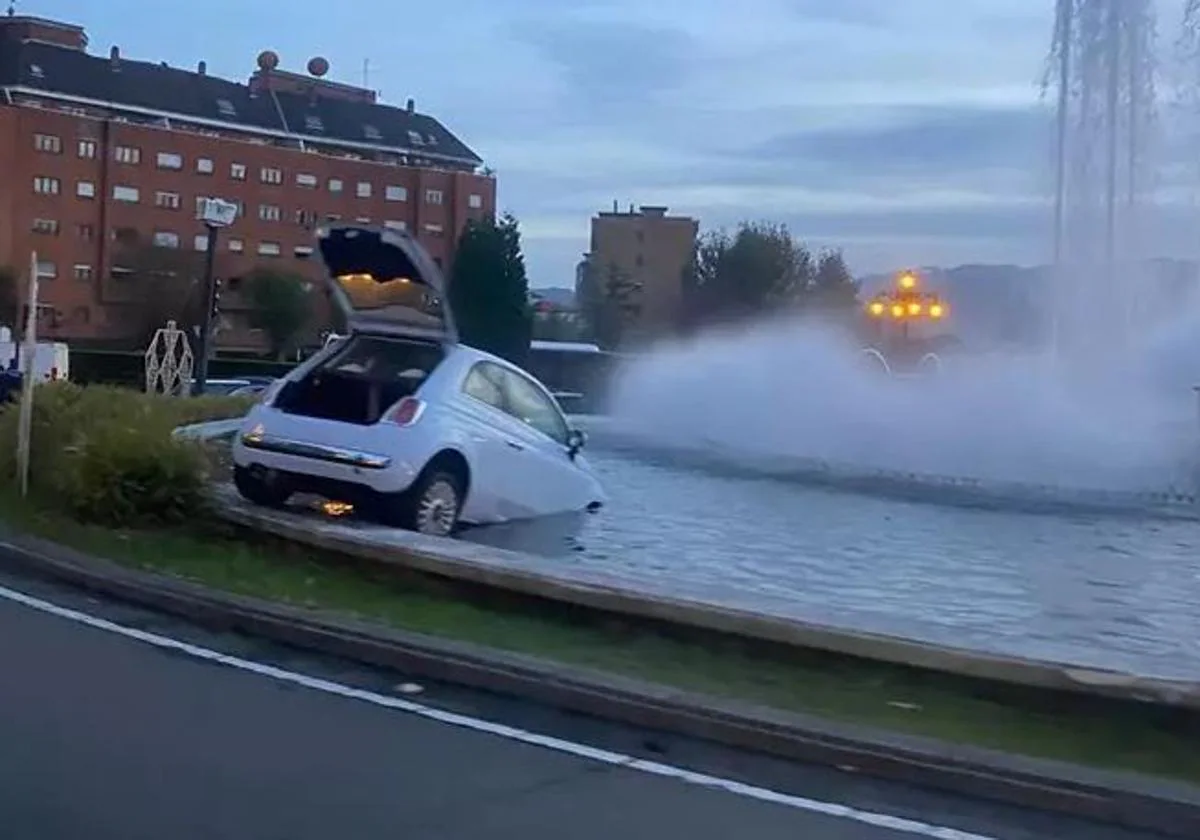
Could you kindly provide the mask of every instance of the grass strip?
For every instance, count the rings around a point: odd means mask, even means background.
[[[618,621],[412,573],[387,573],[272,538],[253,538],[229,525],[205,523],[202,531],[117,531],[81,524],[17,498],[9,491],[0,493],[0,521],[9,526],[138,569],[170,575],[229,592],[346,615],[394,627],[503,649],[713,695],[854,723],[1023,754],[1200,783],[1200,752],[1194,748],[1200,729],[1200,715],[1191,712],[989,684],[892,665],[717,637],[656,625]]]

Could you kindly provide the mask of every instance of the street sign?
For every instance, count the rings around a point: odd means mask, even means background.
[[[211,228],[223,228],[232,225],[237,217],[239,207],[236,203],[213,197],[204,197],[198,203],[198,219]]]

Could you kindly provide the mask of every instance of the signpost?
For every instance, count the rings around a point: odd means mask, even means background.
[[[216,198],[204,198],[200,203],[198,216],[205,226],[207,231],[204,283],[203,308],[196,357],[196,372],[193,393],[201,396],[206,389],[208,366],[216,301],[216,287],[214,273],[215,254],[219,230],[229,226],[237,219],[238,207],[235,203]]]
[[[38,256],[34,251],[31,255],[26,320],[22,351],[22,390],[18,421],[17,462],[20,491],[22,497],[28,495],[32,414],[35,383],[36,332],[39,294]]]

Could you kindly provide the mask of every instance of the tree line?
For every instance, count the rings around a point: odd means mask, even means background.
[[[839,250],[814,251],[793,237],[785,224],[743,222],[734,230],[711,230],[701,236],[679,281],[681,307],[673,324],[663,325],[677,333],[688,333],[716,325],[799,311],[815,312],[836,317],[857,310],[859,289]],[[578,302],[594,339],[605,348],[619,347],[641,314],[639,283],[618,266],[586,264]]]
[[[839,250],[815,252],[792,236],[785,224],[743,222],[734,231],[718,230],[703,233],[679,279],[681,307],[674,321],[664,326],[671,332],[688,333],[714,325],[800,311],[836,316],[856,310],[859,290]],[[517,218],[507,215],[470,221],[460,235],[448,282],[448,302],[464,342],[520,363],[525,360],[536,327]],[[168,319],[190,331],[202,321],[204,253],[157,246],[130,232],[117,242],[117,262],[127,279],[104,280],[118,295],[128,337],[143,346]],[[588,265],[577,293],[581,319],[566,321],[553,317],[537,319],[542,338],[593,341],[608,349],[622,347],[641,314],[641,289],[637,281],[615,265]],[[280,358],[312,340],[319,325],[309,281],[300,273],[259,266],[237,280],[250,325],[263,331],[271,355]],[[0,316],[14,324],[18,313],[16,275],[0,268]]]

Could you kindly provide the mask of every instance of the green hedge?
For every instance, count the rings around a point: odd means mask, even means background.
[[[176,426],[243,415],[251,403],[248,399],[227,397],[173,398],[109,386],[84,386],[60,381],[38,386],[35,392],[30,451],[30,492],[36,502],[60,509],[86,521],[116,527],[179,523],[195,516],[205,507],[205,486],[210,477],[210,462],[203,444],[171,436]],[[0,468],[10,479],[16,476],[16,448],[19,406],[15,402],[0,409]]]

